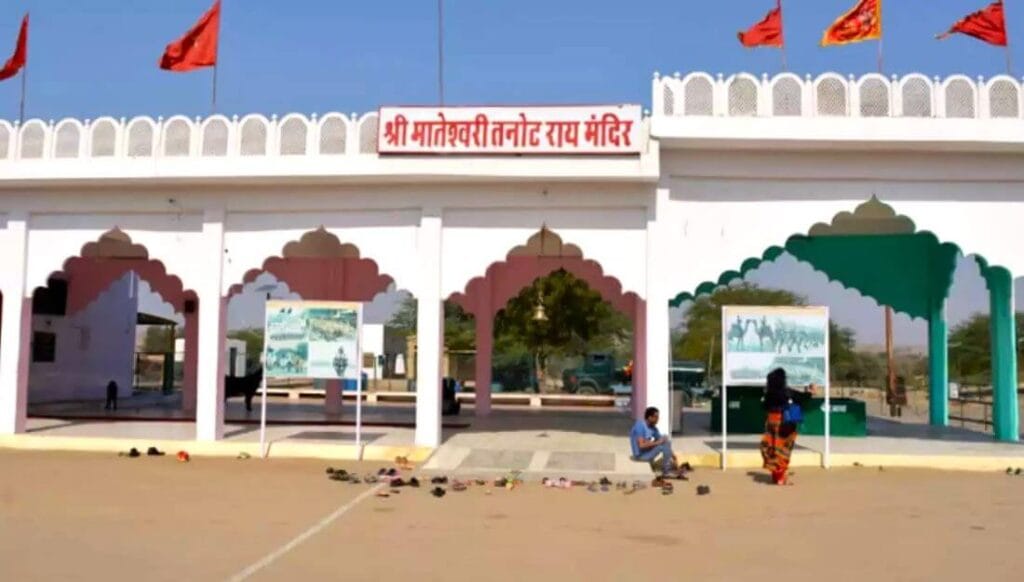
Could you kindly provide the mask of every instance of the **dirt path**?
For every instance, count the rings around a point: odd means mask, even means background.
[[[632,495],[547,490],[534,483],[512,492],[477,488],[435,499],[424,490],[408,490],[387,499],[369,497],[254,575],[255,580],[341,579],[478,580],[630,580],[645,579],[736,580],[765,578],[770,564],[784,580],[1019,580],[1024,567],[1019,536],[1024,519],[1024,476],[863,469],[840,471],[801,470],[794,488],[774,488],[743,472],[701,471],[669,497],[648,490]],[[9,580],[75,579],[224,580],[244,570],[365,492],[367,487],[330,482],[325,478],[323,461],[198,459],[184,466],[167,457],[131,459],[79,454],[0,452],[0,572]],[[697,482],[711,485],[712,495],[698,498],[693,490]],[[363,465],[361,472],[376,470],[377,465]]]

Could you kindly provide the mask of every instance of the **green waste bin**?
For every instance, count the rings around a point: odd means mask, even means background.
[[[867,437],[866,418],[866,407],[864,402],[848,398],[832,398],[830,402],[831,411],[830,432],[832,436],[849,437]],[[803,403],[804,420],[799,429],[800,434],[814,436],[824,436],[824,398],[812,398]]]
[[[762,433],[764,429],[765,414],[762,403],[763,393],[763,387],[727,387],[727,414],[728,434],[755,434]],[[712,400],[711,413],[711,432],[721,432],[721,395],[717,394]]]

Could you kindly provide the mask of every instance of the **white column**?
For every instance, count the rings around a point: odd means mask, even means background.
[[[0,273],[0,291],[2,295],[2,316],[0,332],[0,434],[12,434],[24,432],[26,428],[31,322],[31,298],[26,296],[26,283],[28,216],[24,213],[11,213],[8,217],[6,236],[0,239],[4,241],[4,263]]]
[[[418,304],[417,317],[416,397],[416,419],[415,442],[417,446],[434,447],[440,445],[441,429],[441,360],[443,340],[443,307],[441,295],[441,281],[442,219],[440,209],[424,210],[418,233],[417,250],[417,259],[420,271],[418,280],[417,299]]]
[[[670,363],[670,340],[669,303],[672,293],[667,287],[665,274],[675,267],[671,263],[671,253],[662,234],[668,223],[657,221],[657,207],[666,208],[669,200],[669,188],[658,188],[654,208],[649,209],[647,228],[647,254],[646,259],[647,273],[646,320],[646,387],[647,405],[657,407],[661,412],[658,429],[664,434],[671,434],[670,397],[668,375]]]
[[[219,209],[205,211],[203,226],[203,255],[197,257],[195,268],[201,270],[200,284],[197,290],[199,298],[197,405],[196,412],[196,439],[206,441],[220,440],[223,436],[224,404],[224,372],[227,301],[222,295],[223,260],[224,256],[224,211]]]

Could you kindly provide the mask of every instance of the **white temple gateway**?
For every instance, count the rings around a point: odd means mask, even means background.
[[[635,406],[669,408],[669,304],[706,292],[786,250],[844,284],[930,324],[932,424],[948,423],[945,306],[957,253],[977,255],[991,293],[995,434],[1000,441],[1018,439],[1017,372],[1012,276],[1024,272],[1024,93],[1016,79],[841,77],[691,75],[654,78],[651,115],[634,106],[487,108],[384,108],[380,113],[151,119],[31,120],[20,126],[0,121],[0,225],[2,317],[0,336],[0,435],[25,432],[33,333],[32,296],[52,279],[66,282],[68,315],[92,308],[97,296],[132,270],[186,317],[185,407],[195,410],[197,440],[223,438],[226,303],[245,284],[266,270],[307,299],[367,301],[393,284],[418,298],[416,444],[432,448],[440,442],[440,391],[443,300],[453,299],[477,317],[477,414],[489,414],[490,354],[493,315],[537,277],[565,268],[634,320],[636,333]],[[62,344],[86,361],[104,349],[101,331],[79,328]]]

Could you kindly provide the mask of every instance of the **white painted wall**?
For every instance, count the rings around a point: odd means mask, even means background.
[[[137,309],[137,294],[133,292],[133,279],[130,274],[117,281],[85,309],[71,317],[33,316],[32,321],[33,330],[56,333],[56,360],[52,363],[30,363],[29,402],[41,402],[78,399],[105,399],[106,385],[111,379],[117,383],[120,398],[130,396],[133,388],[133,365]]]

